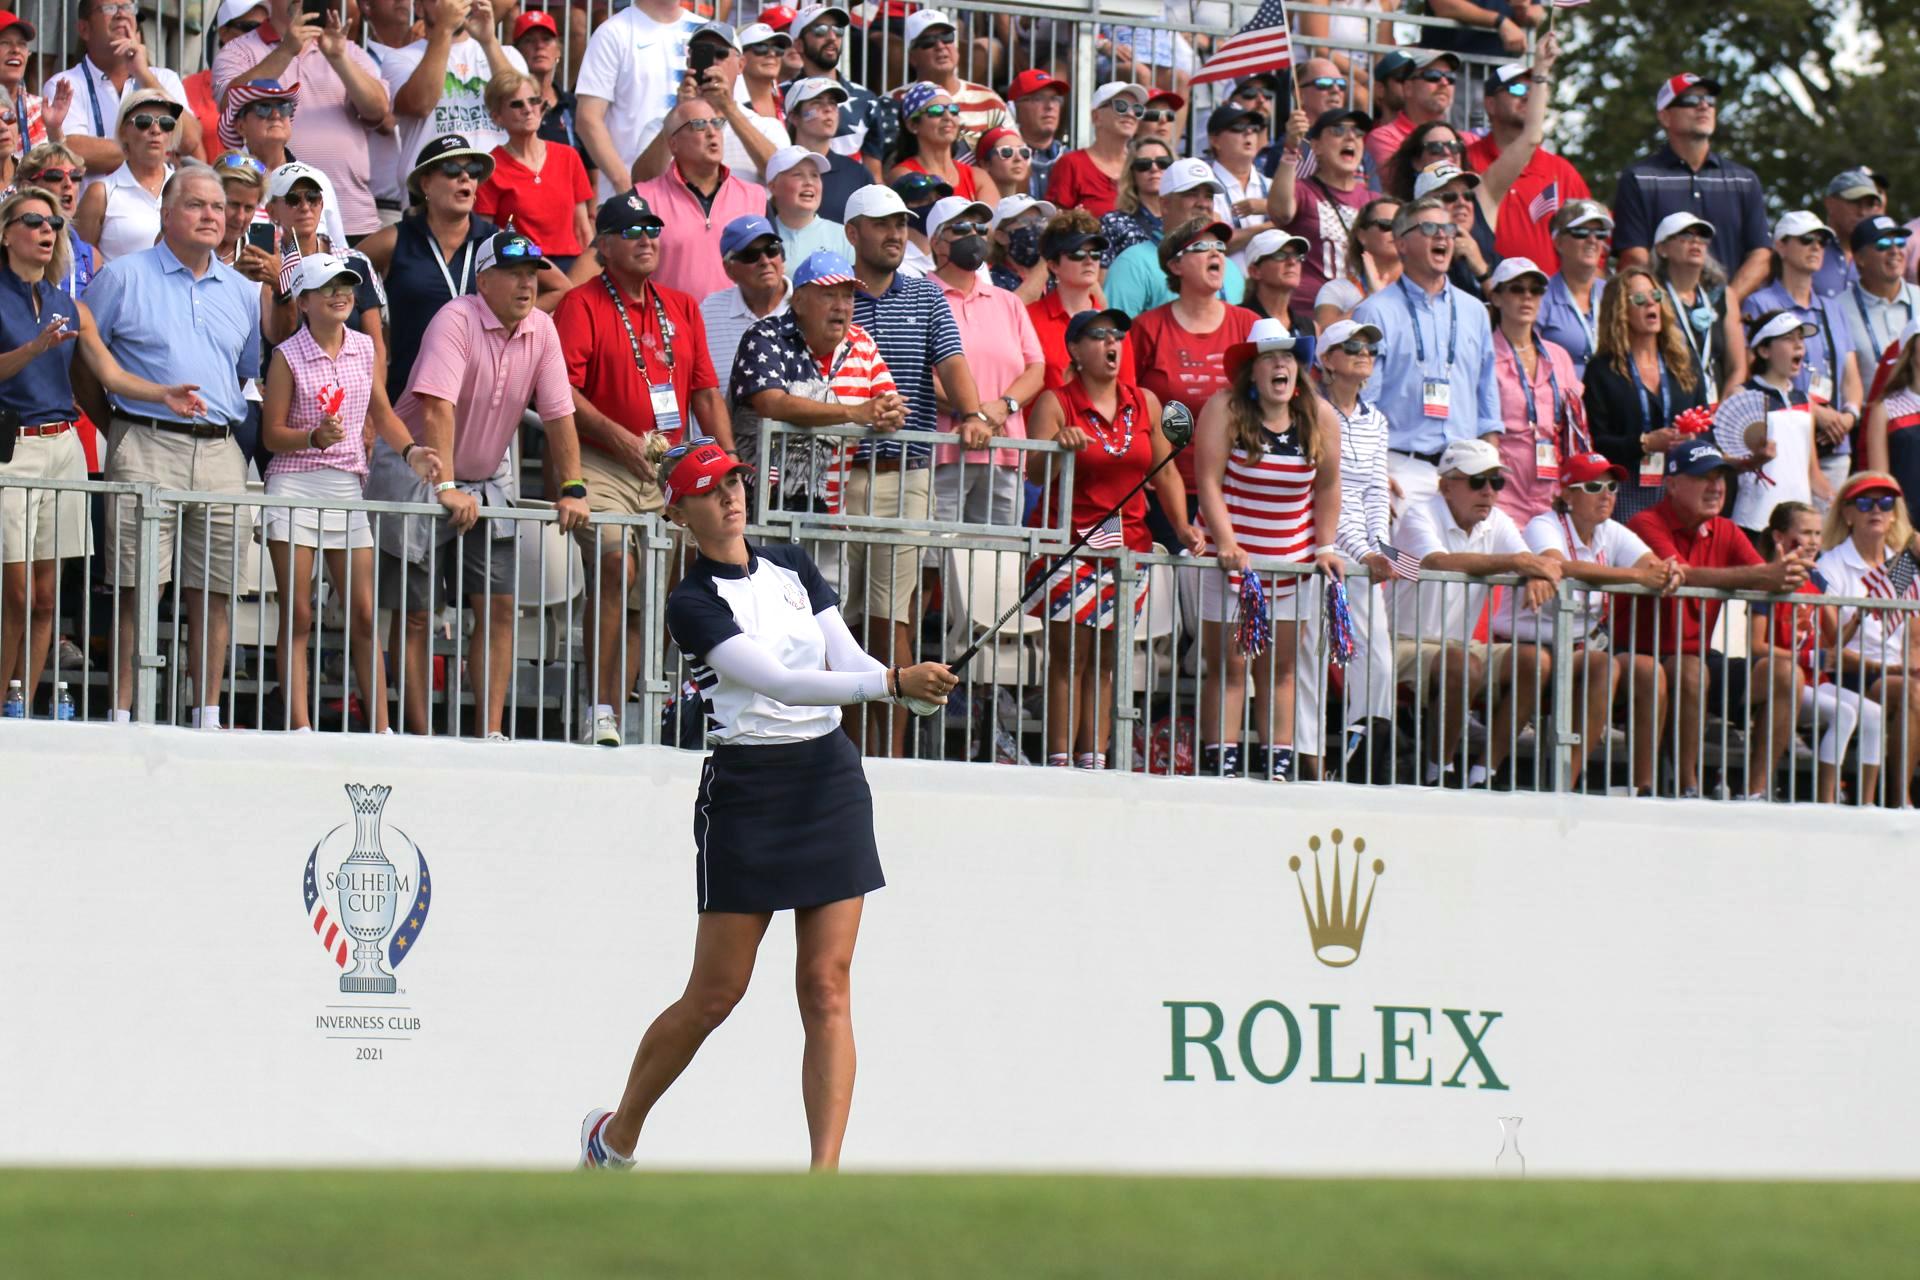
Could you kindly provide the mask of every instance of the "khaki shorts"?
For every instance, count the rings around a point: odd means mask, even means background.
[[[664,508],[664,494],[657,480],[643,480],[609,455],[583,445],[580,460],[580,477],[587,483],[589,511],[625,515],[660,514]],[[590,593],[599,586],[598,554],[611,554],[623,541],[626,555],[637,556],[640,541],[630,529],[623,540],[617,527],[589,525],[574,534],[580,548]],[[647,607],[641,571],[645,559],[638,559],[628,579],[627,607],[637,611]],[[607,582],[607,590],[619,591],[617,579]]]
[[[847,544],[846,570],[849,587],[845,603],[846,612],[862,614],[869,619],[911,624],[915,621],[914,605],[920,570],[920,553],[915,547],[851,542]],[[842,509],[848,514],[926,520],[931,512],[931,468],[870,473],[857,463],[845,478]],[[864,590],[864,605],[855,603]]]
[[[115,415],[111,422],[106,478],[111,481],[155,483],[159,488],[246,495],[247,462],[238,444],[232,439],[200,439],[131,423]],[[239,548],[252,538],[255,511],[253,507],[195,503],[178,508],[178,517],[158,522],[156,580],[164,584],[173,579],[176,530],[180,539],[180,587],[231,594],[245,565]],[[107,539],[114,552],[114,585],[133,586],[138,579],[139,519],[135,503],[108,498]]]
[[[0,466],[0,562],[13,563],[82,557],[92,553],[92,542],[87,493],[7,488],[9,480],[86,481],[85,455],[76,432],[70,429],[56,436],[19,438],[12,461]]]
[[[1396,638],[1394,642],[1395,677],[1397,685],[1418,686],[1427,699],[1439,696],[1438,681],[1442,674],[1439,661],[1443,650],[1465,648],[1470,658],[1479,665],[1479,670],[1468,675],[1467,688],[1469,696],[1477,698],[1484,692],[1488,672],[1500,672],[1504,680],[1514,645],[1504,642],[1494,643],[1449,641]],[[1458,697],[1460,687],[1457,678],[1449,682],[1445,693],[1449,698]]]

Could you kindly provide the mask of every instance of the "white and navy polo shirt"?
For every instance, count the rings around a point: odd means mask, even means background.
[[[670,634],[689,662],[691,676],[701,691],[707,715],[708,744],[771,744],[807,741],[837,730],[842,720],[839,706],[790,706],[721,678],[704,660],[714,647],[738,634],[750,637],[789,670],[823,670],[826,665],[826,641],[815,614],[839,607],[839,597],[801,546],[794,544],[750,545],[748,566],[723,564],[698,555],[668,599],[666,620]]]

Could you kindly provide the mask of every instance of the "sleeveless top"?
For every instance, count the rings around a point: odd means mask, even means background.
[[[446,261],[444,274],[423,213],[411,213],[396,223],[396,238],[385,281],[390,310],[387,387],[390,399],[396,403],[404,391],[427,327],[440,308],[455,297],[476,292],[472,258],[478,255],[478,243],[498,231],[492,223],[476,215],[470,216],[467,239],[463,247]]]
[[[1222,487],[1224,504],[1235,539],[1246,553],[1297,563],[1309,560],[1314,547],[1313,514],[1313,487],[1318,468],[1308,462],[1291,429],[1280,435],[1262,427],[1263,451],[1257,460],[1237,444],[1229,453]],[[1281,576],[1272,583],[1270,595],[1283,597],[1291,594],[1297,582],[1292,576]],[[1240,572],[1230,573],[1229,589],[1239,590]]]
[[[270,475],[338,469],[364,478],[368,472],[364,430],[372,392],[373,343],[365,333],[347,328],[339,354],[331,358],[321,349],[305,324],[277,349],[288,364],[294,385],[285,425],[304,433],[319,428],[327,415],[321,402],[340,399],[338,413],[346,432],[345,438],[323,449],[301,449],[274,456],[266,472]]]
[[[1098,525],[1107,512],[1142,479],[1152,464],[1152,422],[1147,415],[1144,397],[1136,385],[1116,384],[1117,422],[1110,422],[1092,407],[1077,376],[1056,391],[1066,420],[1088,434],[1091,442],[1075,456],[1073,489],[1069,509],[1071,531],[1075,536]],[[1136,552],[1151,551],[1152,539],[1145,522],[1147,502],[1143,491],[1134,493],[1121,510],[1121,531],[1125,545]],[[1057,519],[1059,498],[1057,482],[1049,505]]]
[[[1906,387],[1887,395],[1883,402],[1887,423],[1888,470],[1900,483],[1907,494],[1920,494],[1920,429],[1920,393]],[[1856,445],[1856,457],[1864,456],[1861,448]]]

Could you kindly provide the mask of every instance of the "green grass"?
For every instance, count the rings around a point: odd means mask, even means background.
[[[935,1280],[946,1277],[1426,1277],[1889,1277],[1914,1275],[1920,1251],[1920,1184],[1356,1181],[983,1176],[604,1175],[511,1173],[0,1170],[0,1275],[15,1280],[85,1277],[424,1280],[431,1277],[815,1277]]]

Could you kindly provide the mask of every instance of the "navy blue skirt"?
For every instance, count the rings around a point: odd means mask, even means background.
[[[811,907],[860,896],[884,886],[873,830],[872,800],[856,745],[839,730],[802,743],[717,746],[704,763],[694,816],[698,910],[757,913]]]

